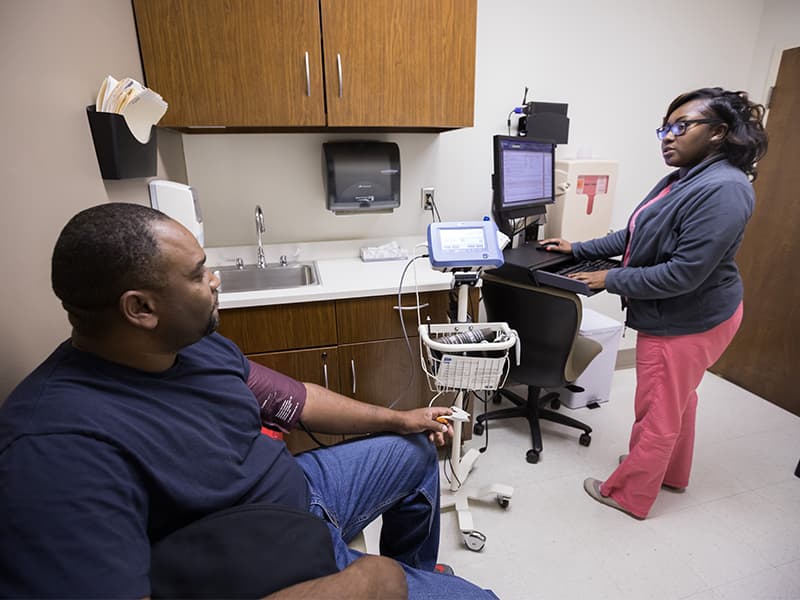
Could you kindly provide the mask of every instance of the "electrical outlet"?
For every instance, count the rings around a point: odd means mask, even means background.
[[[434,187],[422,187],[421,190],[421,205],[423,210],[429,211],[433,211],[434,207]]]

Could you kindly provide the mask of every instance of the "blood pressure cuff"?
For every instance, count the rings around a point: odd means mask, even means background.
[[[156,542],[151,548],[151,596],[157,598],[259,598],[298,583],[338,572],[330,533],[324,521],[310,513],[272,504],[254,504],[235,507],[206,516]]]

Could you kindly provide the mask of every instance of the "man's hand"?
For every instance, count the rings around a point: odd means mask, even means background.
[[[403,417],[397,433],[406,434],[428,431],[431,442],[438,446],[444,446],[453,435],[453,427],[449,422],[446,424],[436,421],[437,417],[452,414],[452,410],[447,407],[442,407],[433,406],[429,407],[410,410],[400,413]]]
[[[382,432],[391,432],[401,434],[428,432],[432,442],[440,446],[445,444],[448,437],[452,437],[453,429],[451,425],[437,422],[436,417],[453,414],[449,407],[431,407],[402,411],[394,410],[346,397],[315,384],[305,383],[307,395],[302,415],[303,423],[315,432],[352,434]]]

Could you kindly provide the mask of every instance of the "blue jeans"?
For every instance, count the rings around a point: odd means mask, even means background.
[[[447,598],[482,599],[498,598],[491,592],[480,588],[459,577],[433,572],[438,552],[440,519],[439,504],[439,473],[436,449],[424,433],[410,436],[380,435],[306,452],[296,457],[306,476],[310,491],[310,511],[327,522],[331,532],[338,568],[343,569],[363,554],[346,545],[375,518],[382,516],[380,553],[399,561],[406,574],[410,599],[430,600]]]

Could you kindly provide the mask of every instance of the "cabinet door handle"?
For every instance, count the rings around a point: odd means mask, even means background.
[[[327,364],[328,352],[322,352],[320,356],[322,360],[323,364],[323,368],[324,388],[329,389],[328,371]]]
[[[355,368],[354,359],[351,359],[351,365],[352,387],[352,394],[355,395],[356,393],[356,373]]]
[[[341,55],[337,52],[337,65],[338,75],[339,91],[339,95],[340,99],[343,95],[343,87],[342,66]]]
[[[396,305],[392,307],[394,310],[401,311],[409,311],[421,309],[429,307],[431,303],[423,303],[423,304],[407,306],[398,306]]]
[[[309,98],[311,95],[310,78],[309,55],[306,50],[304,59],[305,61],[305,65],[306,87],[306,94]]]

